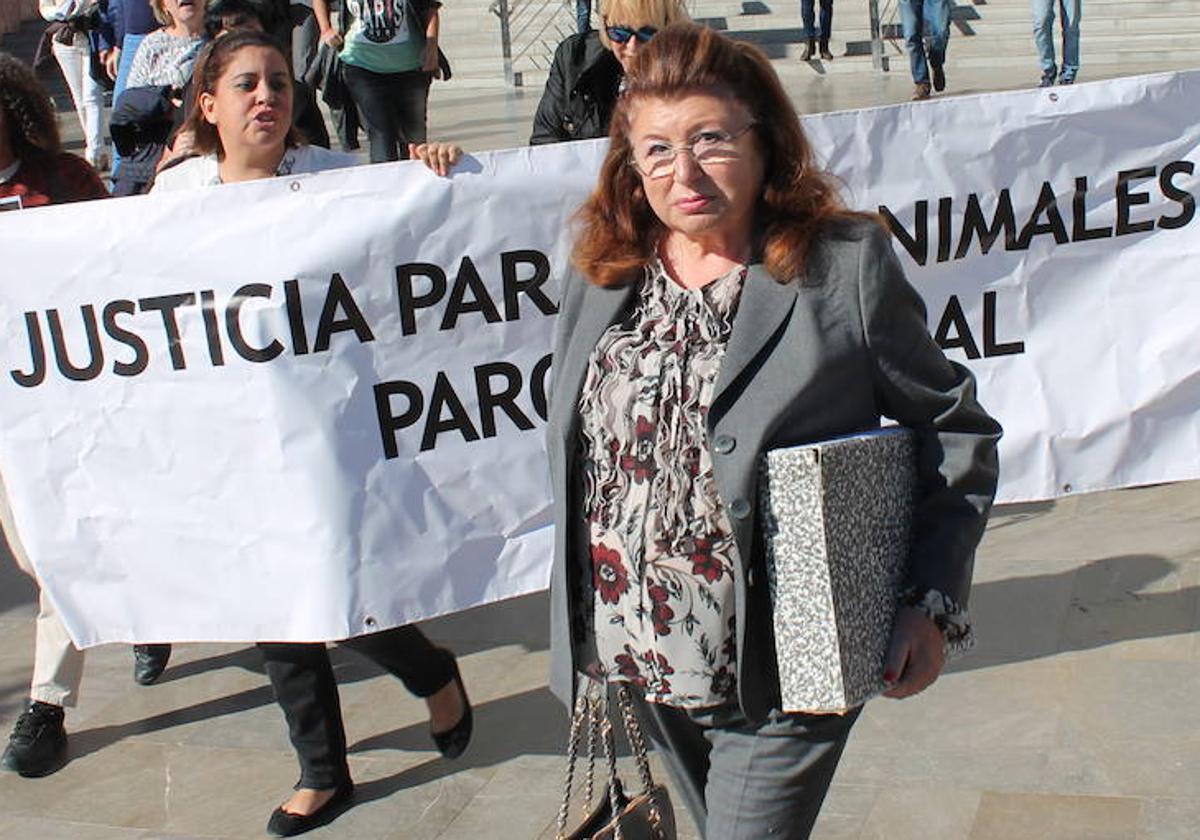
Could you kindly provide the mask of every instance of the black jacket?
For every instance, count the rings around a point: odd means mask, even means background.
[[[176,107],[173,100],[176,93],[170,86],[146,86],[125,89],[117,99],[111,113],[110,132],[114,145],[121,156],[121,163],[114,174],[112,194],[117,197],[144,193],[150,188],[159,161],[172,131]]]
[[[600,40],[598,32],[594,31],[573,35],[564,40],[557,49],[544,92],[536,113],[530,145],[606,137],[623,72],[615,56]]]

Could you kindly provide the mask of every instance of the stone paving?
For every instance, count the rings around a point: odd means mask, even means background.
[[[1183,483],[1004,507],[994,516],[979,555],[972,609],[981,643],[924,695],[906,702],[873,701],[857,725],[818,826],[815,840],[1194,840],[1200,816],[1200,516],[1200,483]],[[108,646],[89,651],[80,707],[68,713],[72,761],[55,775],[33,781],[0,774],[0,840],[128,840],[261,837],[266,818],[297,776],[284,725],[252,647],[181,644],[159,685],[134,685],[128,646]],[[560,789],[567,718],[546,689],[546,599],[539,594],[426,623],[429,636],[457,651],[477,714],[476,737],[464,759],[451,763],[438,756],[427,737],[424,705],[351,653],[335,651],[359,804],[313,838],[551,838]],[[11,564],[0,562],[0,726],[11,726],[27,689],[33,642],[34,588]],[[679,808],[686,840],[698,836]]]
[[[1200,831],[1200,482],[1077,496],[998,509],[980,552],[972,604],[980,645],[919,699],[871,702],[856,729],[816,831],[815,840],[1134,840],[1195,840]],[[72,761],[56,775],[35,781],[0,773],[0,840],[100,840],[262,837],[268,814],[295,780],[296,770],[281,717],[252,646],[181,644],[160,684],[143,689],[132,682],[129,647],[107,646],[89,652],[80,706],[68,713]],[[567,717],[546,690],[546,601],[540,594],[429,622],[427,633],[457,651],[476,711],[476,737],[462,761],[440,759],[427,736],[424,708],[396,682],[349,653],[334,651],[358,792],[356,806],[313,838],[549,838],[559,798]],[[433,87],[430,136],[461,142],[469,151],[524,145],[539,91]],[[0,733],[6,735],[23,705],[31,667],[36,590],[5,558],[0,558]],[[912,87],[905,73],[816,75],[792,60],[776,62],[801,111],[815,112],[905,102]],[[1029,86],[1037,70],[956,68],[951,50],[950,95]],[[78,124],[68,112],[62,122],[69,147],[79,148]],[[28,27],[0,45],[23,53],[30,41]],[[676,808],[685,840],[698,836],[680,806]],[[56,67],[43,74],[65,104]]]

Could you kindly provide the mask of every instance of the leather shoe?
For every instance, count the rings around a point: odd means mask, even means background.
[[[913,94],[911,98],[914,101],[924,100],[930,98],[930,84],[921,82],[923,83],[915,83]]]
[[[465,752],[470,741],[473,729],[473,712],[458,668],[457,661],[453,661],[453,681],[457,686],[461,696],[464,708],[463,712],[458,721],[452,728],[444,732],[437,733],[430,730],[431,736],[440,753],[448,759],[455,759],[459,757]]]
[[[331,822],[347,809],[353,800],[354,786],[352,781],[348,780],[336,789],[333,796],[323,805],[312,813],[307,815],[295,814],[285,811],[282,806],[276,808],[270,816],[267,826],[267,832],[273,836],[280,837],[295,836],[325,825]]]
[[[819,54],[822,59],[828,61],[833,59],[834,57],[829,48],[828,39],[824,40],[821,40],[819,47]]]
[[[134,668],[133,675],[135,682],[141,685],[151,685],[159,678],[164,671],[168,663],[172,649],[171,644],[141,644],[133,646],[134,658]]]
[[[931,66],[932,76],[932,86],[934,91],[940,92],[945,89],[946,81],[944,69],[942,65]]]
[[[811,61],[814,57],[817,48],[815,39],[809,38],[800,59],[802,61]]]

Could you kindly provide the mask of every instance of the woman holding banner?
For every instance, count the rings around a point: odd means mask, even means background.
[[[966,607],[973,557],[996,488],[999,427],[976,402],[972,375],[946,358],[928,334],[922,301],[906,279],[877,218],[845,209],[830,175],[820,170],[789,98],[762,51],[697,25],[667,27],[639,50],[613,114],[609,148],[594,192],[580,212],[573,264],[562,294],[547,437],[557,529],[551,583],[553,691],[572,705],[579,675],[629,684],[703,835],[724,840],[808,837],[860,706],[843,715],[785,714],[781,702],[757,492],[762,453],[878,427],[883,415],[914,431],[918,465],[915,545],[883,675],[891,698],[916,694],[937,680],[948,650],[969,643]]]
[[[293,79],[282,48],[269,35],[257,30],[239,30],[215,39],[200,57],[193,82],[194,106],[182,130],[192,132],[194,156],[166,169],[159,175],[154,191],[175,190],[351,166],[355,161],[351,156],[303,144],[292,125]],[[288,723],[291,740],[301,764],[301,777],[292,796],[272,813],[267,830],[277,836],[293,836],[330,822],[350,804],[354,787],[350,776],[336,680],[324,643],[263,643],[259,643],[267,672]],[[472,733],[473,715],[453,653],[433,645],[415,626],[404,626],[340,642],[397,676],[414,695],[425,698],[430,712],[430,734],[441,754],[455,759],[465,751]],[[455,145],[433,143],[411,149],[412,154],[443,175],[462,153]]]

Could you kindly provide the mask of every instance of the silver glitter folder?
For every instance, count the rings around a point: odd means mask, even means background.
[[[915,443],[911,430],[895,427],[765,453],[761,462],[760,497],[769,589],[774,610],[774,628],[783,711],[830,713],[847,711],[883,691],[883,668],[895,616],[897,596],[909,555],[916,494]]]

